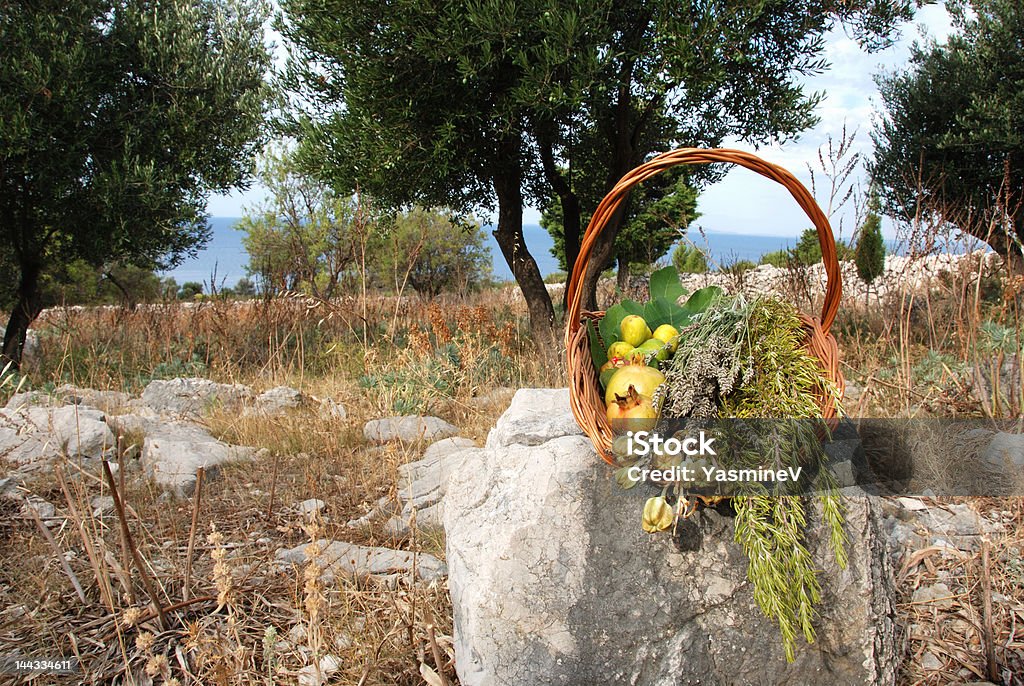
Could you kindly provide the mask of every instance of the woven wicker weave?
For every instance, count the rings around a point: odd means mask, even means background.
[[[838,387],[840,400],[844,389],[844,379],[838,367],[838,351],[836,342],[829,330],[838,310],[842,287],[835,241],[828,220],[806,188],[789,172],[750,153],[727,149],[682,148],[661,155],[627,173],[600,203],[585,232],[578,257],[567,285],[568,291],[565,338],[571,409],[579,425],[591,440],[600,456],[610,464],[615,464],[610,450],[614,433],[608,420],[597,373],[591,358],[586,320],[600,320],[604,313],[581,310],[581,288],[593,243],[634,186],[670,167],[682,164],[732,163],[749,169],[777,182],[786,188],[811,220],[818,233],[827,279],[827,284],[820,319],[801,314],[807,334],[807,350],[821,361],[825,373]],[[835,419],[837,412],[836,399],[821,397],[822,418]]]

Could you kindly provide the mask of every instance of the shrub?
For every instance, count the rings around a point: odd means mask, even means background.
[[[709,270],[705,255],[700,250],[693,246],[680,242],[676,246],[672,254],[672,264],[680,274],[685,273],[705,273]]]

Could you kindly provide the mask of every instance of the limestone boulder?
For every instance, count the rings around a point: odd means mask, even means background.
[[[16,409],[0,409],[0,456],[18,465],[47,461],[64,455],[75,458],[98,459],[112,453],[115,446],[115,439],[103,412],[94,408],[79,405],[47,406],[26,405]]]
[[[438,528],[442,526],[444,507],[444,498],[451,475],[462,469],[470,454],[478,450],[473,440],[457,436],[440,440],[430,445],[419,460],[400,466],[397,493],[402,510],[385,523],[385,531],[391,535],[401,537],[410,535],[414,511],[416,527]]]
[[[396,440],[407,443],[425,442],[430,443],[446,437],[454,436],[458,431],[457,427],[438,417],[414,415],[407,415],[382,418],[368,421],[364,426],[364,437],[369,441],[377,443],[385,443]]]
[[[568,408],[568,389],[519,389],[512,398],[510,409],[501,416],[488,436],[486,448],[497,448],[516,445],[539,445],[556,437],[583,434]]]
[[[144,390],[140,398],[135,402],[136,406],[149,409],[161,415],[174,415],[191,418],[198,418],[214,409],[239,409],[245,404],[253,399],[254,394],[249,387],[238,384],[224,384],[201,378],[177,378],[168,380],[156,380],[149,383]]]
[[[129,432],[143,435],[139,461],[144,473],[152,478],[160,486],[182,497],[190,496],[194,492],[199,467],[204,467],[204,478],[215,478],[224,463],[253,458],[258,453],[252,448],[227,444],[212,436],[207,429],[199,425],[180,421],[161,420],[147,415],[130,414],[110,418],[112,425],[121,433]]]
[[[481,451],[471,451],[460,469],[448,481],[444,513],[457,671],[464,686],[505,686],[590,683],[643,685],[780,683],[893,684],[896,666],[893,573],[881,532],[877,499],[846,497],[849,565],[840,571],[817,528],[811,527],[808,544],[823,572],[816,644],[799,644],[795,663],[785,661],[776,624],[764,617],[753,599],[745,555],[733,541],[733,518],[714,509],[702,510],[674,535],[645,535],[640,526],[644,499],[658,492],[644,486],[623,492],[571,419],[565,390],[519,392]]]

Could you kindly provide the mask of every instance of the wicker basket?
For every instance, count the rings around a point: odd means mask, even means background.
[[[605,313],[584,311],[581,306],[581,288],[593,243],[634,186],[668,168],[682,164],[732,163],[747,168],[779,183],[787,189],[811,220],[818,233],[827,279],[827,283],[821,315],[818,319],[800,314],[807,333],[807,350],[820,360],[826,374],[838,387],[840,400],[844,389],[844,379],[838,367],[838,351],[836,341],[829,331],[838,310],[842,287],[835,242],[828,220],[806,188],[788,171],[747,152],[727,149],[682,148],[661,155],[627,173],[600,203],[585,232],[574,268],[567,285],[568,290],[565,338],[571,409],[579,425],[590,438],[600,456],[610,464],[615,464],[610,448],[615,435],[608,420],[597,373],[591,358],[586,321],[600,319]],[[821,397],[822,418],[835,419],[837,415],[836,398]]]

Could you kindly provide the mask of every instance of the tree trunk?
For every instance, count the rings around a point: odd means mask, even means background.
[[[123,284],[109,271],[103,272],[103,276],[111,282],[121,293],[125,302],[125,307],[131,310],[135,310],[137,303]]]
[[[15,371],[20,369],[28,328],[42,310],[42,300],[39,285],[41,266],[37,264],[22,264],[21,269],[21,277],[18,290],[18,299],[12,310],[4,336],[2,351],[0,355],[0,369],[10,363]]]
[[[617,287],[620,293],[626,293],[629,286],[629,277],[630,277],[628,256],[620,255],[617,259]]]
[[[531,332],[536,343],[553,341],[554,327],[554,312],[552,302],[536,262],[526,246],[522,230],[523,204],[521,185],[521,174],[517,168],[512,172],[505,172],[495,175],[493,181],[498,201],[498,222],[493,234],[522,292],[528,308]]]
[[[583,309],[596,312],[599,308],[596,295],[597,287],[603,270],[610,264],[614,249],[614,241],[624,214],[624,207],[620,206],[619,210],[610,219],[596,239],[592,247],[586,271],[581,285],[582,291],[582,303]]]

